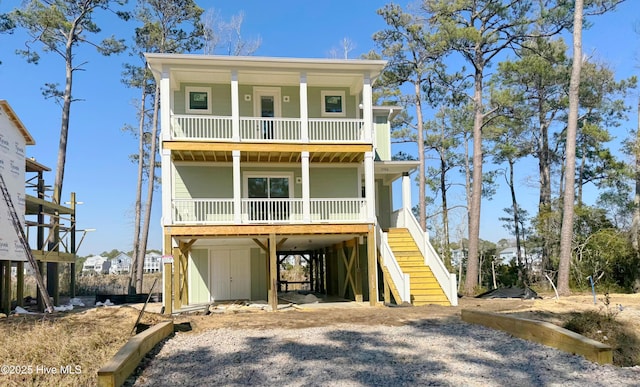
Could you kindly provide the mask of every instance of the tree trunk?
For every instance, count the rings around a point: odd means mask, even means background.
[[[479,232],[481,208],[483,155],[482,152],[482,140],[483,106],[482,98],[483,76],[482,66],[478,66],[475,71],[474,108],[473,145],[473,165],[472,178],[471,199],[469,211],[469,252],[467,268],[467,273],[464,290],[466,295],[473,295],[478,285],[477,281],[479,272]],[[481,63],[480,59],[476,63]]]
[[[508,183],[510,190],[512,205],[514,228],[514,232],[516,240],[516,254],[518,269],[518,285],[521,286],[527,282],[522,256],[522,249],[520,225],[519,208],[515,192],[514,173],[514,161],[510,159],[508,160],[509,168],[509,176]]]
[[[419,168],[419,191],[418,195],[419,215],[419,222],[422,228],[422,231],[426,231],[426,214],[425,199],[426,195],[425,188],[425,174],[424,143],[423,120],[421,98],[421,86],[419,82],[414,84],[415,89],[416,107],[417,127],[418,157],[420,163]]]
[[[142,204],[141,200],[142,192],[142,186],[144,166],[144,126],[146,114],[145,108],[146,106],[146,82],[144,82],[142,87],[141,100],[139,114],[139,139],[138,158],[137,181],[135,205],[135,215],[133,235],[132,262],[131,260],[129,283],[129,294],[136,292],[137,271],[137,263],[139,259],[144,259],[144,257],[140,258],[138,252],[140,243],[141,221],[141,210]]]
[[[573,35],[573,60],[569,93],[569,109],[566,144],[565,171],[565,179],[562,226],[561,233],[560,259],[557,288],[560,295],[570,295],[569,280],[569,275],[572,250],[575,186],[576,144],[580,77],[582,61],[582,32],[583,10],[583,0],[575,0]]]
[[[638,123],[636,135],[636,140],[634,148],[635,166],[635,184],[634,207],[634,211],[631,230],[632,245],[637,255],[640,254],[640,241],[639,243],[640,235],[640,98],[638,104]]]
[[[440,188],[442,196],[442,211],[443,233],[444,244],[443,253],[444,261],[445,265],[450,272],[454,271],[451,261],[451,254],[449,238],[448,208],[447,198],[446,175],[446,161],[443,148],[441,146],[440,153],[440,161],[441,165],[440,176]],[[444,137],[443,132],[441,137]]]
[[[157,146],[158,141],[157,139],[158,117],[160,93],[160,86],[156,84],[156,87],[153,104],[154,108],[153,112],[151,142],[151,147],[149,156],[148,171],[147,199],[145,205],[143,226],[138,253],[136,289],[139,294],[143,292],[144,258],[146,254],[146,250],[149,230],[150,225],[151,211],[153,199],[155,175]]]

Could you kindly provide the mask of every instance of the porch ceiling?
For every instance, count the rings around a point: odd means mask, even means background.
[[[278,251],[300,252],[317,250],[352,240],[360,236],[357,234],[335,234],[331,235],[277,235],[278,247]],[[192,246],[199,247],[243,246],[250,245],[253,247],[258,247],[253,238],[241,237],[221,237],[213,239],[198,239]],[[254,238],[266,245],[267,242],[264,236]]]
[[[242,162],[274,163],[297,163],[301,162],[301,152],[277,151],[266,151],[256,151],[242,152],[241,159]],[[221,162],[233,162],[232,151],[184,150],[173,150],[172,155],[173,161]],[[310,152],[310,163],[332,163],[336,162],[345,163],[359,163],[363,161],[365,155],[361,152],[342,152],[329,151],[325,152]]]

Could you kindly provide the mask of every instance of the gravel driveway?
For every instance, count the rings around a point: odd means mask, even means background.
[[[597,365],[583,359],[554,349],[512,337],[505,333],[447,318],[422,320],[402,326],[337,325],[300,329],[216,329],[197,334],[189,333],[178,333],[166,342],[134,382],[134,386],[210,386],[214,385],[235,386],[243,385],[296,386],[416,386],[428,385],[457,386],[640,386],[640,367],[624,368]]]

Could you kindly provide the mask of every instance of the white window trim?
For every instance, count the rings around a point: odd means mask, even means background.
[[[294,172],[244,172],[243,175],[243,199],[248,199],[248,182],[249,178],[263,177],[272,178],[287,178],[289,181],[289,197],[290,199],[294,198],[295,183],[294,176]]]
[[[345,90],[321,90],[321,117],[346,117],[346,105]],[[325,96],[341,96],[342,106],[342,112],[336,113],[338,112],[326,112],[325,100]]]
[[[185,86],[185,112],[188,114],[212,114],[212,92],[210,87],[205,87]],[[207,110],[197,109],[191,109],[189,104],[190,100],[190,92],[207,92]]]

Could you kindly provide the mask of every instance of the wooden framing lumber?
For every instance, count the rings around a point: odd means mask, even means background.
[[[613,353],[611,347],[568,330],[546,322],[509,316],[502,314],[462,309],[461,314],[462,320],[466,322],[483,325],[487,327],[504,331],[516,337],[553,347],[569,353],[580,355],[593,362],[610,365],[613,361]]]
[[[277,311],[278,303],[278,297],[277,293],[278,289],[277,282],[277,247],[276,236],[275,234],[271,234],[268,241],[269,251],[269,290],[268,294],[269,302],[273,312]]]
[[[371,306],[377,305],[378,301],[378,293],[377,278],[378,274],[377,267],[376,251],[375,232],[375,228],[370,224],[366,240],[367,246],[367,260],[369,296],[369,302]],[[388,288],[386,288],[385,295],[387,294]]]
[[[112,387],[121,386],[129,376],[137,367],[142,358],[156,345],[168,336],[173,333],[173,321],[166,321],[158,324],[131,338],[103,367],[98,370],[98,387]]]
[[[190,238],[197,237],[200,239],[222,236],[245,236],[255,238],[259,236],[267,237],[273,233],[281,236],[285,235],[330,234],[367,234],[369,225],[367,224],[325,224],[293,225],[257,225],[181,225],[165,226],[165,233],[169,233],[174,237]]]

